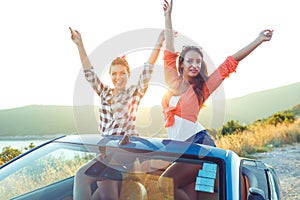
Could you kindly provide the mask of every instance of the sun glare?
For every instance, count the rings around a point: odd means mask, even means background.
[[[163,87],[158,85],[149,85],[149,87],[145,95],[141,101],[140,106],[141,107],[146,107],[161,106],[161,101],[164,94],[167,91],[166,88]]]

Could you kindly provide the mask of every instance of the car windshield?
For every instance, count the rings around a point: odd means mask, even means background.
[[[84,146],[71,144],[50,143],[26,155],[1,170],[0,177],[0,192],[1,194],[0,199],[9,199],[35,190],[59,181],[72,177],[78,168],[96,155],[98,152],[87,151]]]
[[[147,199],[174,199],[174,193],[173,189],[176,182],[172,177],[163,177],[162,175],[168,167],[175,163],[179,163],[184,165],[185,169],[192,169],[190,174],[185,178],[193,180],[191,184],[187,185],[184,189],[189,191],[190,198],[197,199],[220,199],[221,195],[220,182],[220,174],[224,167],[216,160],[196,157],[190,157],[186,155],[175,155],[168,153],[137,150],[133,151],[117,148],[100,148],[96,146],[89,146],[77,144],[59,143],[51,143],[43,147],[28,154],[17,161],[12,163],[11,166],[1,169],[0,180],[0,191],[1,195],[0,199],[34,199],[44,197],[49,197],[46,199],[67,199],[73,197],[74,175],[79,168],[87,163],[93,161],[93,163],[84,173],[88,176],[94,178],[98,182],[105,180],[110,180],[119,181],[121,186],[120,199],[144,199],[143,196]],[[158,183],[159,177],[162,184],[168,187],[165,193],[160,187]],[[97,182],[92,187],[92,192],[96,190]]]

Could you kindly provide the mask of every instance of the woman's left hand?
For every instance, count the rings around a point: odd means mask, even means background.
[[[270,41],[272,37],[273,33],[274,30],[264,29],[266,30],[261,31],[259,35],[260,39],[261,38],[263,42],[266,41]]]

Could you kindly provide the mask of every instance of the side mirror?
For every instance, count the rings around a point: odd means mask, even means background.
[[[256,188],[251,188],[253,187],[249,188],[247,200],[265,200],[265,194],[263,190]]]

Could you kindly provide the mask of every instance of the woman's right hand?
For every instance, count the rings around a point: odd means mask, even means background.
[[[71,33],[71,38],[76,45],[78,45],[81,41],[82,43],[82,38],[80,33],[76,30],[73,30],[70,26],[69,29]]]
[[[174,0],[170,0],[170,4],[167,0],[164,0],[164,4],[163,8],[164,10],[164,14],[165,16],[168,15],[170,16],[172,11],[173,1]]]

